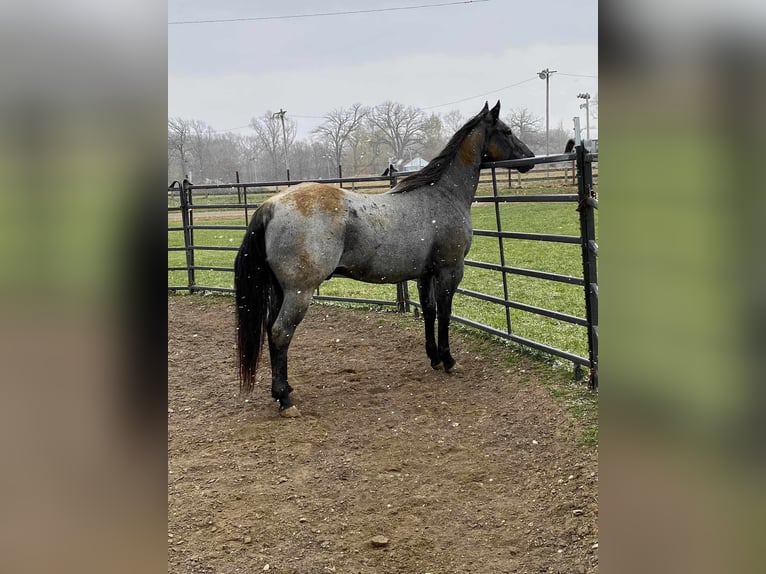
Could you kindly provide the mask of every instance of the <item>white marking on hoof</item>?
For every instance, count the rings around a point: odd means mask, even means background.
[[[297,407],[293,405],[290,407],[279,412],[280,416],[286,418],[293,418],[301,416],[300,412]]]

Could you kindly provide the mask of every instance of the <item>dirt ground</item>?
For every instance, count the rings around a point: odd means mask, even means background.
[[[453,375],[431,370],[423,348],[422,324],[412,318],[381,312],[314,305],[299,328],[290,351],[290,380],[302,418],[282,419],[270,397],[270,376],[265,359],[253,394],[246,402],[238,397],[234,351],[234,308],[229,298],[169,297],[168,380],[168,571],[172,573],[408,573],[587,573],[598,571],[597,450],[580,442],[581,426],[539,381],[534,360],[522,356],[509,363],[506,350],[453,330],[452,348],[460,369]]]

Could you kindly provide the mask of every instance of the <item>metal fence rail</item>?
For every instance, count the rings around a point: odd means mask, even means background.
[[[466,267],[500,272],[502,279],[503,297],[460,287],[457,291],[459,295],[502,307],[505,314],[505,330],[454,314],[454,321],[571,362],[578,373],[581,367],[589,368],[589,385],[598,387],[598,310],[597,251],[594,210],[599,207],[594,187],[593,165],[599,156],[588,152],[579,144],[573,153],[532,158],[531,163],[542,164],[575,161],[577,177],[577,194],[500,195],[498,188],[497,170],[528,164],[530,160],[515,160],[482,164],[482,169],[490,171],[490,180],[481,179],[492,184],[492,194],[475,197],[475,203],[493,203],[496,230],[475,229],[474,236],[496,238],[500,264],[466,259]],[[248,191],[252,194],[274,193],[274,189],[300,183],[296,181],[241,183],[237,172],[237,182],[232,184],[195,185],[188,181],[174,182],[168,189],[170,193],[179,193],[180,206],[167,208],[169,213],[180,212],[182,226],[168,226],[168,233],[183,233],[184,246],[168,247],[169,252],[184,252],[186,265],[168,266],[168,271],[186,271],[186,285],[168,285],[169,291],[234,293],[233,288],[199,285],[196,279],[196,271],[210,271],[218,273],[233,273],[233,267],[195,264],[195,251],[237,252],[238,246],[195,244],[194,231],[245,231],[250,212],[258,207],[259,203],[248,202]],[[580,236],[521,232],[503,229],[500,205],[506,203],[562,203],[574,204],[579,215]],[[581,245],[582,275],[578,277],[511,266],[505,262],[505,242],[517,240],[545,242],[556,244],[577,244]],[[512,300],[509,295],[508,275],[516,275],[582,287],[585,304],[585,318]],[[511,309],[586,328],[589,355],[585,357],[515,334],[511,321]],[[323,295],[318,288],[314,298],[318,300],[396,307],[399,312],[420,311],[420,304],[409,297],[409,285],[405,282],[397,285],[396,296],[389,300]],[[194,223],[194,210],[244,210],[243,225],[211,225]],[[344,185],[378,182],[383,190],[396,184],[396,177],[408,174],[389,176],[330,178],[312,181]],[[209,191],[237,194],[238,202],[194,204],[194,192]]]

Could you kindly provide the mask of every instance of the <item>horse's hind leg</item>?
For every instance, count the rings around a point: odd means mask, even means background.
[[[268,330],[268,335],[272,374],[272,397],[279,402],[280,415],[287,417],[299,416],[299,412],[290,399],[289,395],[292,390],[288,382],[287,360],[289,347],[297,327],[304,317],[311,301],[311,289],[304,292],[285,292],[281,308],[273,324]]]
[[[436,305],[433,292],[433,275],[426,275],[419,278],[417,284],[424,322],[425,328],[425,346],[427,355],[430,359],[432,368],[437,369],[441,364],[441,360],[437,348],[435,337]]]

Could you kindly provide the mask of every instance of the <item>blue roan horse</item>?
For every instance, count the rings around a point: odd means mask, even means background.
[[[425,167],[384,194],[358,194],[325,184],[307,183],[297,185],[268,199],[256,210],[234,263],[237,310],[240,389],[248,394],[253,388],[264,332],[268,338],[272,373],[272,397],[278,401],[280,414],[288,417],[300,414],[291,401],[287,373],[288,349],[296,329],[308,310],[314,290],[333,273],[371,283],[393,283],[416,279],[425,323],[425,349],[433,368],[443,367],[448,374],[456,363],[450,352],[448,331],[454,293],[463,276],[464,260],[472,241],[470,209],[478,185],[481,162],[534,157],[534,155],[499,118],[500,101],[490,110],[487,104],[451,138],[444,150]],[[438,341],[434,332],[438,314]],[[526,173],[532,164],[518,168]]]

